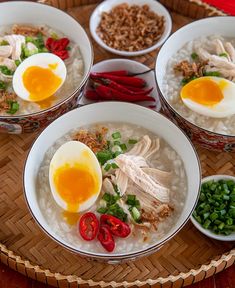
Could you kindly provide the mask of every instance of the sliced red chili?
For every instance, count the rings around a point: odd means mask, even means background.
[[[108,225],[109,228],[112,234],[119,237],[124,238],[128,236],[130,234],[131,230],[128,224],[125,223],[119,219],[111,215],[103,214],[100,218],[100,223],[101,227]]]
[[[57,55],[59,57],[63,60],[67,59],[69,56],[69,54],[67,50],[63,50],[59,51],[54,51],[53,54]]]
[[[98,232],[99,227],[99,223],[97,218],[95,214],[91,212],[89,212],[84,214],[83,214],[79,221],[79,230],[80,234],[84,240],[89,241],[93,240],[96,236]]]
[[[100,227],[99,232],[97,237],[101,244],[108,252],[112,252],[113,251],[115,247],[115,243],[111,232],[109,226],[105,225],[101,226]]]
[[[69,56],[69,54],[67,50],[66,49],[69,43],[70,42],[68,38],[63,38],[56,40],[52,38],[48,38],[46,42],[46,47],[49,51],[58,56],[63,60],[67,59]]]

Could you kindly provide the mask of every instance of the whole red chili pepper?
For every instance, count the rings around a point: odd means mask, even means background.
[[[110,100],[125,101],[129,102],[148,101],[155,101],[155,99],[153,97],[147,96],[143,94],[136,95],[126,94],[120,92],[116,90],[101,84],[95,83],[95,90],[102,100]]]
[[[108,225],[109,228],[112,234],[119,237],[124,238],[128,236],[131,232],[131,230],[128,224],[125,223],[119,219],[111,215],[103,214],[100,218],[100,224],[102,228],[104,225]]]
[[[93,90],[86,90],[85,95],[86,98],[92,100],[99,100],[100,98],[98,94]]]
[[[97,79],[94,81],[105,85],[108,87],[112,87],[110,88],[115,89],[122,93],[134,95],[146,95],[152,92],[153,88],[151,88],[147,90],[143,90],[143,89],[139,91],[132,91],[128,89],[124,86],[115,82],[115,81],[109,79],[102,78],[98,79]]]
[[[153,69],[148,69],[150,70],[147,70],[143,72],[139,72],[135,73],[125,70],[107,71],[109,72],[99,72],[99,74],[113,75],[120,76],[136,76],[146,74],[153,71]]]
[[[103,247],[109,252],[111,252],[113,251],[115,247],[115,243],[111,232],[109,228],[109,226],[105,225],[101,225],[99,231],[97,238],[100,242]]]
[[[123,76],[127,76],[131,75],[129,73],[129,71],[125,70],[119,70],[115,71],[103,72],[99,72],[99,74],[103,75],[102,74],[110,75]]]
[[[129,86],[130,85],[125,85],[126,88],[131,91],[136,92],[141,92],[144,91],[142,92],[147,91],[145,89],[137,87]]]
[[[123,85],[127,85],[131,86],[138,87],[142,88],[146,86],[146,83],[144,79],[137,77],[119,76],[106,74],[102,74],[93,72],[93,73],[90,74],[90,77],[93,79],[97,79],[104,78],[115,81],[116,82]]]

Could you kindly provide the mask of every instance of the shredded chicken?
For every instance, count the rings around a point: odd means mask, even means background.
[[[14,71],[15,71],[16,67],[15,61],[11,60],[13,59],[2,57],[0,57],[0,66],[6,66],[9,70]],[[7,75],[3,73],[0,70],[0,80],[4,82],[11,82],[12,80],[13,75]]]
[[[105,193],[109,193],[113,195],[116,195],[116,193],[114,189],[113,185],[110,179],[106,177],[103,181],[102,186],[102,188]]]
[[[173,210],[169,203],[169,192],[171,173],[166,171],[162,171],[158,169],[149,167],[147,160],[150,157],[160,149],[160,142],[159,138],[151,140],[149,136],[145,135],[138,141],[130,151],[124,154],[121,154],[114,159],[119,168],[109,171],[107,176],[103,179],[103,191],[113,195],[117,195],[113,185],[117,185],[121,198],[117,201],[118,204],[128,216],[128,217],[134,226],[140,229],[138,233],[141,233],[143,237],[147,237],[149,231],[153,229],[157,230],[159,223],[163,221],[170,215]],[[125,202],[127,192],[135,196],[140,201],[141,211],[141,221],[137,223],[133,218],[130,211],[128,210],[128,206]]]
[[[1,66],[5,66],[11,70],[13,71],[17,68],[16,67],[15,61],[12,60],[8,58],[2,57],[0,57],[0,64]]]
[[[147,135],[146,135],[142,137],[141,140],[138,141],[130,151],[125,154],[130,155],[134,155],[143,156],[147,153],[150,148],[151,144],[151,140],[149,136]]]
[[[7,35],[2,38],[7,41],[10,45],[12,48],[12,56],[11,56],[13,60],[21,60],[20,58],[22,50],[22,45],[25,44],[25,36],[13,34],[11,35]]]
[[[235,50],[231,43],[230,42],[226,42],[228,43],[225,43],[225,48],[228,54],[229,55],[232,62],[235,63]]]
[[[2,57],[7,58],[11,56],[13,49],[10,45],[6,45],[4,46],[0,46],[0,57]]]
[[[169,189],[160,185],[157,183],[147,174],[130,159],[128,155],[122,154],[115,158],[115,161],[121,170],[134,182],[140,187],[144,190],[143,191],[151,195],[157,199],[161,202],[165,203],[169,202]]]
[[[161,203],[154,198],[154,197],[150,195],[145,193],[132,182],[128,187],[128,189],[134,193],[141,204],[141,223],[133,223],[140,228],[144,228],[146,232],[151,229],[153,228],[157,231],[158,224],[167,218],[172,212],[174,210],[169,204],[165,203]]]
[[[122,170],[118,169],[117,169],[115,173],[116,179],[115,183],[116,182],[118,186],[120,191],[120,195],[123,196],[125,193],[127,189],[128,185],[128,177]]]
[[[95,153],[96,153],[99,151],[101,151],[107,148],[107,141],[104,136],[105,136],[107,132],[107,128],[103,127],[97,131],[93,132],[90,132],[86,130],[81,130],[72,137],[73,139],[74,140],[79,141],[85,144]]]
[[[194,78],[202,77],[202,76],[206,75],[206,72],[217,72],[215,73],[224,77],[229,80],[235,80],[235,49],[230,42],[223,43],[220,39],[216,39],[211,43],[211,47],[208,49],[205,47],[199,47],[195,48],[195,54],[197,55],[197,59],[192,63],[186,60],[182,61],[176,65],[175,64],[174,70],[181,73],[186,80],[190,80]]]
[[[163,186],[169,187],[169,185],[171,177],[171,172],[163,171],[155,168],[151,168],[147,167],[141,169],[155,181],[159,184]]]
[[[16,24],[14,25],[13,25],[12,29],[12,33],[14,34],[18,34],[26,36],[36,36],[40,33],[44,34],[44,28],[42,27],[35,27],[27,25],[22,25]]]

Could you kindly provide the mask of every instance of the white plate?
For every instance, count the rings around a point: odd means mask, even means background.
[[[90,31],[92,36],[97,43],[102,47],[108,51],[118,55],[127,56],[136,56],[146,54],[156,49],[162,45],[170,35],[172,27],[172,22],[171,17],[169,13],[165,7],[157,1],[153,0],[124,0],[126,1],[120,0],[106,0],[96,7],[92,14],[90,18]],[[96,30],[100,22],[102,12],[108,12],[114,7],[120,4],[124,3],[124,2],[130,5],[143,5],[147,4],[151,10],[160,15],[164,16],[165,20],[165,28],[164,32],[158,42],[154,45],[146,49],[137,51],[130,52],[126,51],[118,50],[110,47],[103,42],[96,32]]]
[[[216,234],[209,230],[202,227],[200,223],[199,224],[193,216],[191,216],[190,219],[191,221],[198,230],[205,235],[211,238],[222,241],[235,241],[235,232],[227,236],[225,235],[220,235]],[[211,175],[213,176],[209,176],[202,179],[202,184],[212,180],[214,180],[216,181],[224,179],[225,180],[233,180],[235,183],[235,178],[234,176],[224,175]]]

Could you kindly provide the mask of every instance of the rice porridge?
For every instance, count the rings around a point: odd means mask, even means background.
[[[226,84],[228,88],[233,87],[234,77],[233,65],[235,69],[235,40],[221,37],[222,36],[212,35],[214,36],[203,37],[193,40],[185,44],[168,62],[162,88],[164,96],[178,113],[186,119],[196,125],[210,131],[226,135],[235,135],[235,114],[224,117],[219,116],[205,112],[206,108],[211,111],[216,110],[216,105],[212,104],[210,108],[207,102],[199,105],[204,107],[200,110],[195,108],[199,107],[198,103],[194,105],[195,110],[188,107],[182,100],[181,90],[183,86],[193,80],[198,79],[207,78],[211,81],[212,80],[220,81],[224,79],[228,80]],[[235,98],[233,102],[229,102],[227,106],[220,109],[220,112],[230,108],[235,102]],[[234,94],[231,89],[229,97],[230,97]],[[208,97],[212,97],[213,92],[212,91]],[[224,102],[226,100],[224,96]]]
[[[78,223],[80,216],[86,212],[76,213],[65,212],[56,202],[51,192],[49,174],[51,160],[60,146],[72,140],[79,141],[90,147],[97,157],[102,168],[102,188],[98,198],[88,211],[94,213],[98,219],[107,213],[121,219],[132,230],[126,239],[114,236],[115,246],[114,253],[121,253],[132,252],[144,249],[155,243],[173,228],[183,209],[186,197],[187,185],[186,175],[183,163],[178,154],[163,140],[144,128],[130,124],[110,123],[99,123],[74,130],[58,140],[47,152],[40,167],[37,181],[37,185],[39,206],[46,221],[53,231],[68,243],[75,246],[81,250],[96,253],[105,253],[105,249],[97,239],[90,241],[85,241],[79,232]],[[134,174],[142,173],[142,178],[152,174],[151,181],[157,178],[159,182],[152,182],[160,189],[156,199],[152,191],[144,191],[145,187],[129,173],[130,166],[137,170]],[[118,179],[120,170],[130,177],[126,186]],[[130,163],[129,167],[122,166],[128,157]],[[107,156],[110,151],[112,156],[107,161]],[[167,199],[165,204],[161,200]],[[110,200],[114,200],[110,205]]]
[[[10,26],[4,26],[0,27],[0,116],[23,115],[38,112],[49,108],[62,101],[72,94],[82,81],[84,72],[84,62],[78,44],[69,39],[59,31],[45,25],[41,25],[35,26],[19,24],[15,24]],[[66,67],[67,73],[66,79],[61,87],[55,88],[53,93],[49,95],[46,99],[37,98],[33,101],[25,101],[13,88],[13,79],[16,70],[27,60],[30,69],[37,67],[44,68],[34,74],[34,83],[30,86],[38,86],[33,90],[39,91],[43,95],[48,87],[52,82],[43,74],[46,70],[44,66],[44,60],[37,63],[30,64],[31,58],[41,54],[49,57],[55,55],[62,59]],[[50,71],[53,76],[56,72],[56,63],[52,61],[48,66],[52,65]],[[14,82],[21,83],[26,87],[24,75],[23,74]],[[27,78],[32,79],[32,74]]]

